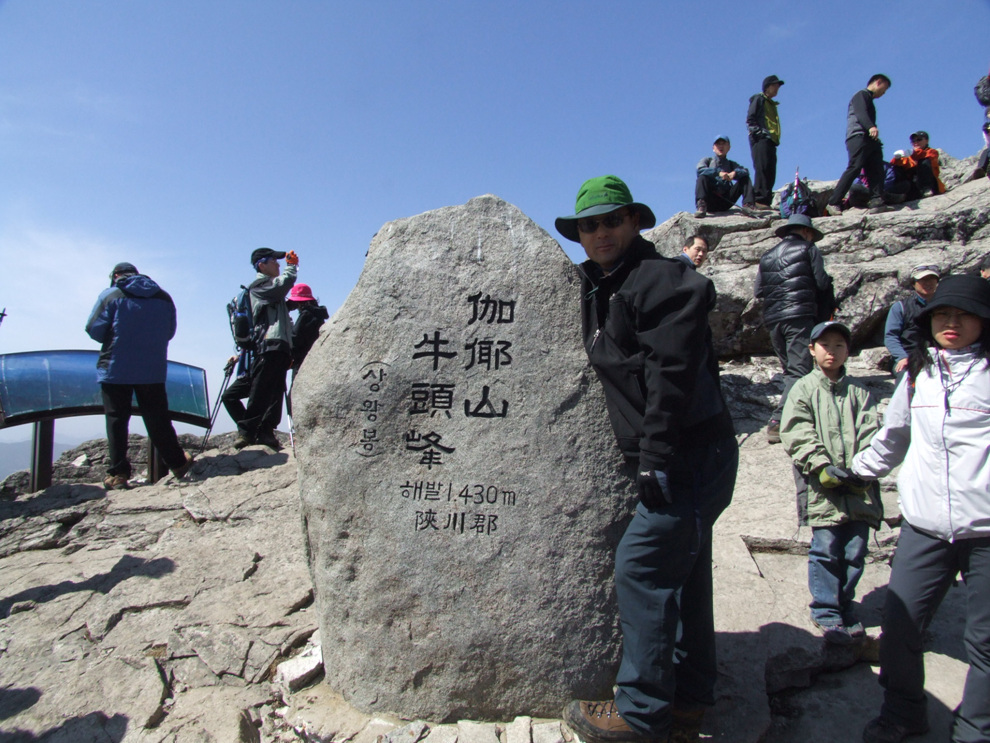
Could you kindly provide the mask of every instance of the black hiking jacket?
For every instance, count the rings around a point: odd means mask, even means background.
[[[638,236],[617,268],[607,276],[592,260],[582,263],[582,331],[588,357],[603,386],[610,420],[620,448],[628,458],[639,458],[640,468],[666,470],[680,448],[703,446],[733,435],[733,424],[720,390],[717,361],[712,344],[707,312],[714,307],[716,295],[713,283],[681,261],[661,257],[653,244]]]

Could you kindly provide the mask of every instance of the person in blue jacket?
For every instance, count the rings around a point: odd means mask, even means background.
[[[743,207],[747,209],[755,209],[753,189],[748,169],[727,157],[731,144],[728,135],[720,135],[714,140],[713,147],[714,156],[704,157],[698,164],[695,195],[696,207],[695,218],[702,218],[710,211],[719,212],[728,211],[742,195]]]
[[[106,420],[109,460],[104,486],[109,490],[127,489],[132,472],[127,455],[128,435],[132,396],[136,397],[149,437],[157,450],[176,477],[185,476],[193,461],[181,448],[169,415],[166,389],[167,345],[176,332],[176,311],[172,298],[150,278],[140,274],[134,264],[123,262],[116,265],[110,273],[110,287],[101,293],[86,324],[87,335],[103,345],[97,364],[97,379],[101,387]]]

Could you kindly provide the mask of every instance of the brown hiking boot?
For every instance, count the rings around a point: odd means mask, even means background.
[[[696,203],[696,207],[695,218],[704,218],[707,214],[707,204],[705,200],[698,200]]]
[[[768,423],[767,430],[767,440],[769,444],[776,444],[781,442],[780,431],[780,421],[772,420]]]
[[[641,734],[631,729],[621,717],[613,700],[597,701],[572,700],[564,709],[562,718],[585,743],[660,743],[656,739]]]
[[[106,490],[126,490],[130,488],[128,481],[128,477],[121,475],[109,475],[104,479],[103,483]]]
[[[245,448],[253,443],[251,439],[246,435],[240,432],[237,437],[233,443],[233,449],[239,450]]]

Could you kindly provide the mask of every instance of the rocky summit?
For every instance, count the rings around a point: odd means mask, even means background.
[[[359,672],[379,681],[384,692],[429,681],[410,672],[408,659],[383,653],[404,617],[433,607],[388,607],[379,595],[366,598],[386,613],[361,612],[367,627],[331,622],[334,596],[356,603],[345,566],[358,578],[366,565],[349,542],[364,534],[369,516],[391,509],[392,526],[405,529],[422,508],[393,489],[393,502],[381,501],[381,482],[405,485],[405,461],[394,453],[387,478],[340,481],[333,454],[317,468],[319,446],[342,439],[356,449],[364,445],[352,418],[373,390],[351,389],[353,368],[321,394],[315,364],[298,377],[310,391],[296,399],[296,415],[314,419],[296,438],[303,474],[287,439],[281,452],[257,446],[235,452],[228,438],[214,439],[186,477],[106,493],[101,487],[103,444],[95,441],[64,454],[56,468],[56,484],[41,493],[24,493],[22,473],[0,485],[0,741],[199,743],[207,741],[405,743],[570,743],[575,737],[552,710],[531,715],[512,709],[483,720],[462,718],[456,708],[442,718],[394,710],[369,713],[367,699],[348,699],[334,680],[356,676],[343,654],[327,648],[384,636]],[[761,430],[781,388],[777,359],[759,355],[758,309],[749,297],[755,257],[780,222],[730,214],[697,220],[681,214],[647,234],[672,255],[680,235],[699,229],[717,237],[710,270],[722,296],[719,312],[738,312],[724,322],[722,380],[737,428],[742,457],[733,503],[716,525],[714,547],[719,682],[716,707],[705,717],[701,740],[778,743],[818,740],[855,741],[881,704],[876,676],[876,637],[899,521],[893,477],[882,481],[887,520],[876,534],[856,602],[871,639],[855,649],[827,647],[808,617],[807,563],[808,529],[797,529],[789,459],[779,446],[769,446]],[[857,212],[815,221],[826,234],[826,262],[864,346],[871,336],[864,285],[872,281],[879,302],[915,264],[932,261],[952,270],[968,270],[988,251],[985,215],[990,212],[990,187],[984,179],[878,216]],[[924,638],[931,733],[911,739],[926,743],[945,740],[952,710],[961,698],[967,665],[962,640],[966,587],[953,586]],[[379,303],[370,294],[348,322],[326,328],[321,344],[351,332],[357,358],[374,361],[395,337],[364,314],[379,312],[398,325],[422,310],[403,307],[383,285]],[[560,639],[536,633],[493,661],[478,654],[463,657],[461,669],[478,689],[518,676],[532,657],[549,658],[565,646]],[[552,246],[552,240],[503,201],[487,197],[430,217],[454,235],[471,213],[490,211],[504,238]],[[450,545],[409,541],[410,550],[392,559],[435,563],[435,580],[456,583],[464,566],[513,551],[484,541],[458,565],[438,559]],[[338,508],[334,488],[360,489],[371,506],[363,512],[349,493],[341,497],[341,512],[353,514],[348,536],[318,533],[311,517],[316,508]],[[849,371],[884,399],[894,389],[880,350],[867,348],[849,362]],[[572,414],[566,404],[583,378],[588,406],[599,396],[594,376],[547,379],[547,400],[561,399],[560,419]],[[423,223],[401,221],[386,227],[372,251],[400,253],[409,230]],[[531,599],[502,582],[493,605],[503,618]],[[586,609],[564,602],[570,587],[549,594],[542,612],[587,618]],[[533,467],[544,444],[534,432],[510,454],[529,457]],[[600,572],[581,578],[608,606],[608,574]],[[541,528],[549,541],[558,539],[554,518],[515,530],[514,539]],[[575,433],[573,468],[599,461]],[[364,588],[412,601],[403,588],[368,581]],[[558,300],[568,322],[578,323],[566,283]],[[538,353],[539,344],[506,335],[523,353]],[[523,389],[524,382],[499,369],[506,391]],[[437,434],[458,430],[438,415],[432,416]],[[611,493],[608,508],[629,507],[626,495]],[[472,246],[485,257],[488,237],[482,232]],[[481,289],[497,300],[502,286],[494,281]],[[600,456],[614,463],[618,456],[611,441]],[[458,651],[469,646],[465,628],[458,628]],[[496,472],[507,463],[474,458]],[[403,572],[378,565],[395,582]],[[462,347],[483,335],[457,337]],[[407,625],[413,638],[425,625]],[[412,381],[442,384],[439,376]],[[559,665],[580,665],[573,654]],[[489,459],[508,458],[494,448]]]

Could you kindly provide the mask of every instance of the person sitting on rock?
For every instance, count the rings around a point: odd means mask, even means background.
[[[893,372],[899,380],[906,368],[911,351],[919,345],[920,333],[914,321],[924,310],[929,300],[933,297],[939,281],[940,274],[937,265],[916,265],[911,271],[910,280],[915,293],[905,299],[897,301],[892,305],[888,313],[885,326],[884,343],[893,358]]]
[[[844,365],[851,351],[851,334],[847,326],[837,321],[825,321],[811,330],[809,350],[816,367],[794,384],[784,406],[780,429],[781,440],[796,469],[799,525],[811,525],[812,534],[808,558],[811,621],[822,631],[827,642],[848,645],[865,636],[865,629],[854,613],[852,604],[856,588],[865,566],[870,528],[879,528],[883,510],[876,484],[856,487],[842,483],[835,475],[836,468],[846,471],[851,465],[853,455],[865,449],[881,426],[876,401],[864,385],[846,375]]]
[[[709,249],[707,239],[699,235],[693,235],[688,238],[682,249],[682,253],[677,255],[676,259],[683,261],[695,269],[700,268],[706,260]]]
[[[708,211],[719,212],[728,211],[742,195],[744,208],[755,208],[753,192],[748,169],[726,157],[731,147],[729,136],[719,135],[713,143],[714,156],[705,157],[697,164],[696,196],[696,218],[705,217]]]
[[[903,187],[907,201],[917,200],[927,195],[937,195],[945,193],[946,187],[940,179],[939,154],[937,150],[929,147],[929,137],[926,131],[918,131],[910,135],[913,152],[900,157],[894,156],[890,162],[894,169],[895,179],[892,190],[898,194]]]

